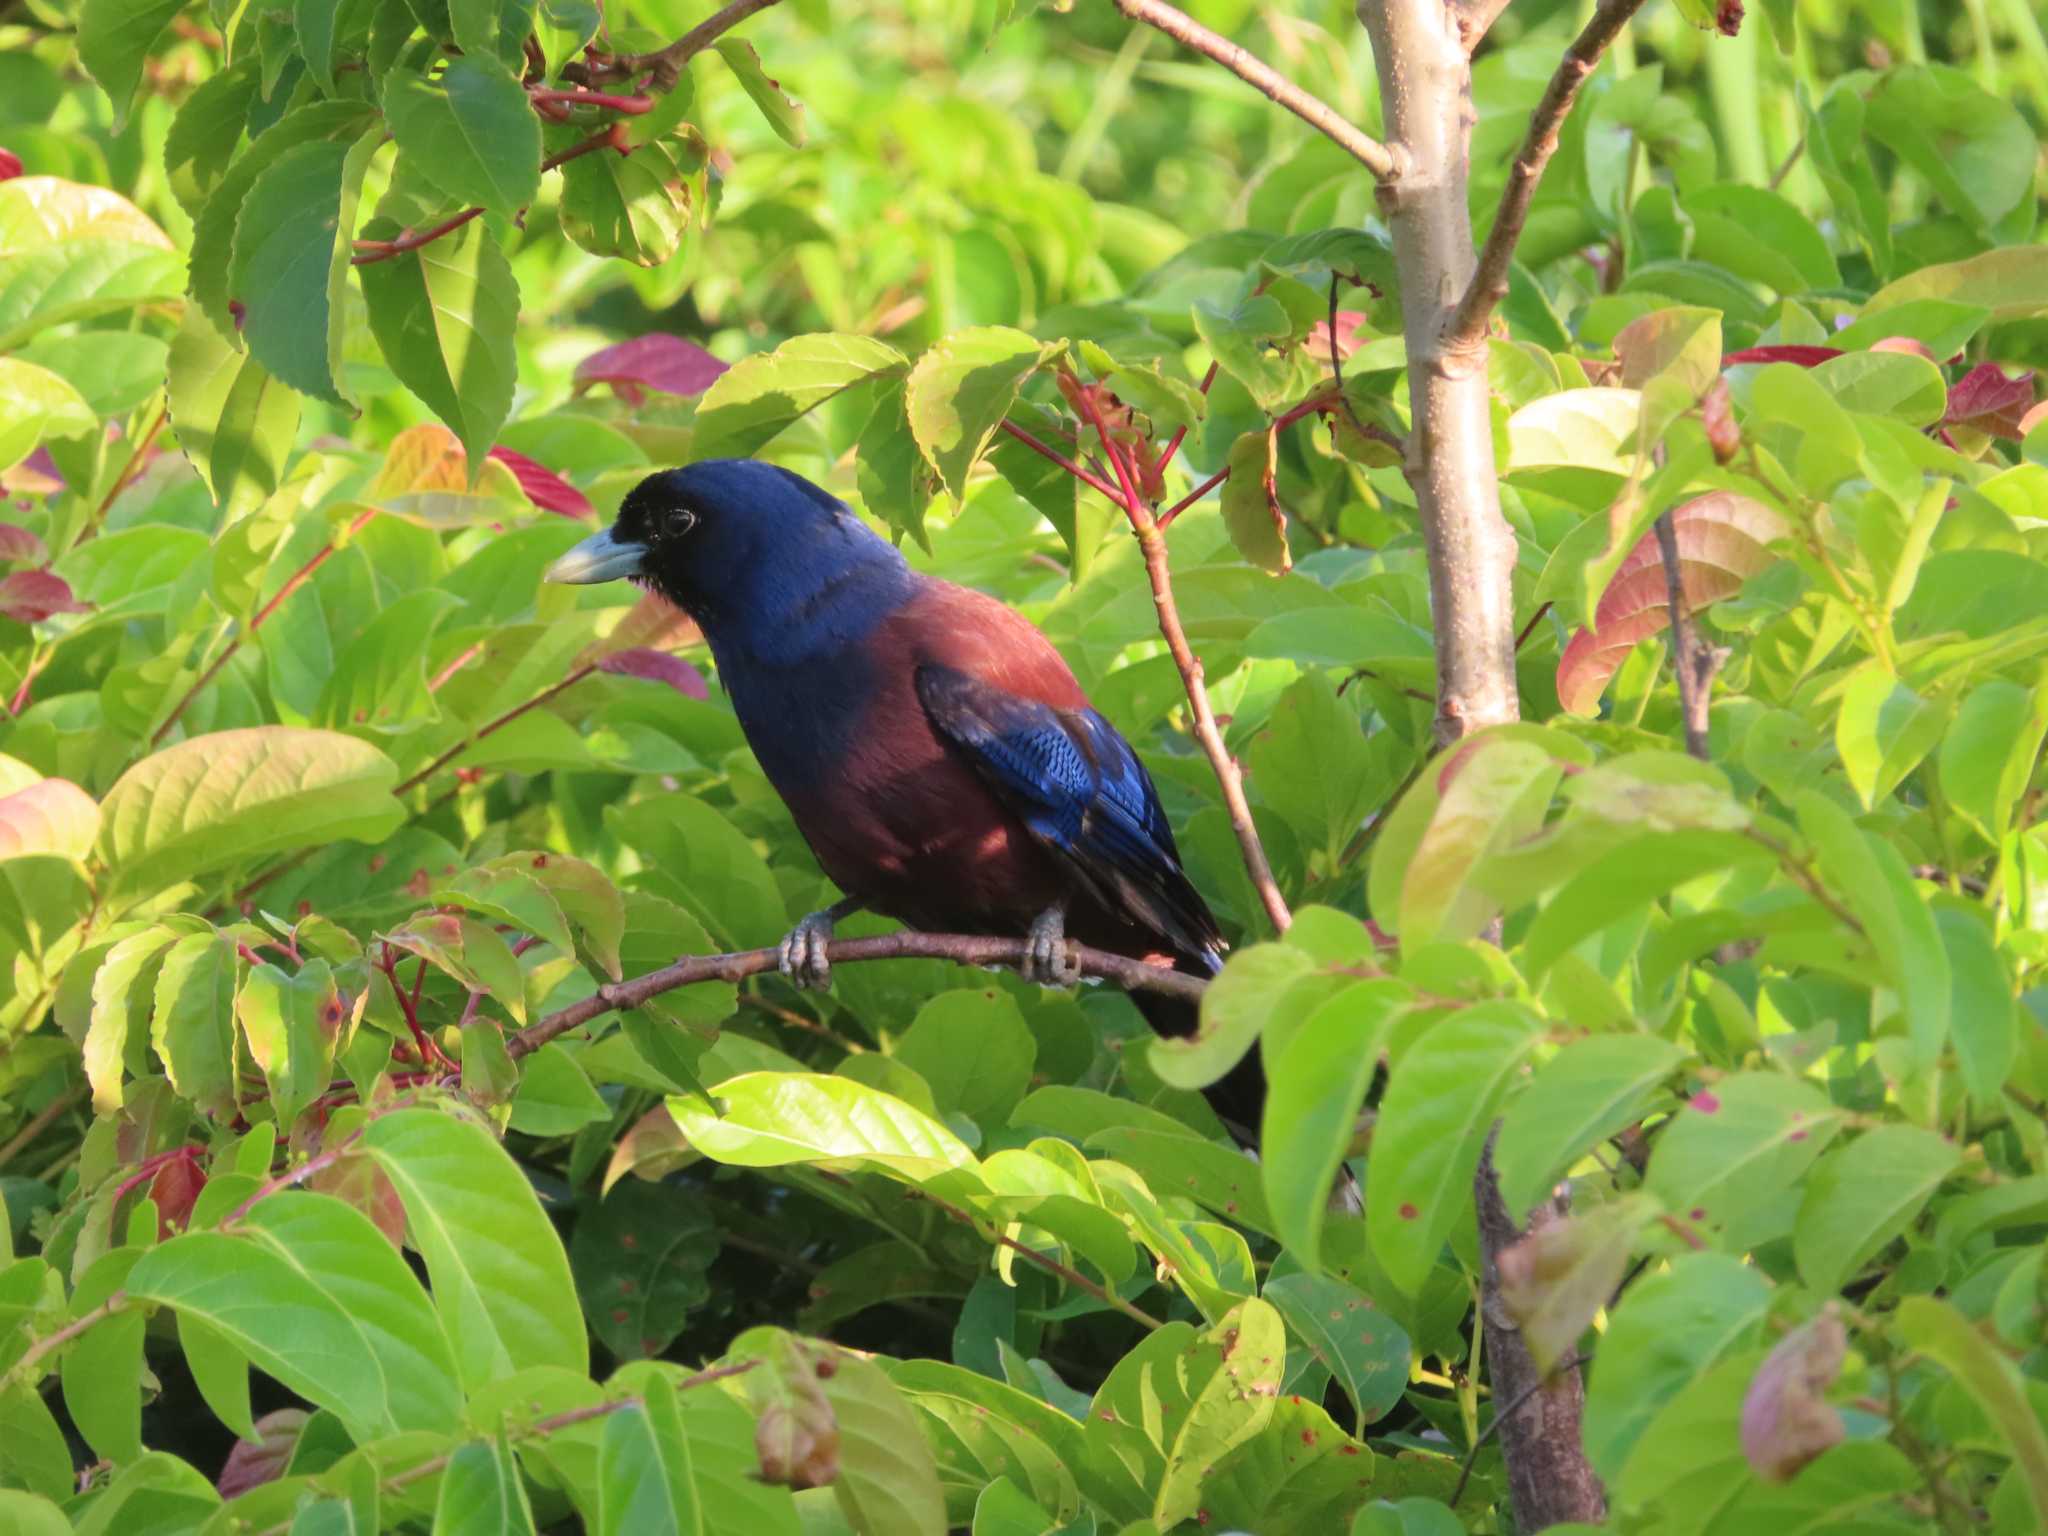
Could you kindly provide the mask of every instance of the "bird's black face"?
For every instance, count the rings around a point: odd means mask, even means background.
[[[614,525],[568,550],[546,573],[549,580],[579,585],[627,578],[653,588],[679,606],[692,610],[706,587],[717,580],[716,566],[731,556],[722,546],[732,542],[733,522],[744,519],[744,512],[726,505],[733,488],[721,482],[765,469],[758,465],[715,461],[649,476],[625,497]]]

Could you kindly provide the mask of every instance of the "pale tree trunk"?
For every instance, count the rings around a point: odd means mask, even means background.
[[[1437,675],[1437,735],[1441,742],[1520,716],[1514,670],[1515,628],[1511,582],[1517,544],[1500,511],[1492,442],[1485,337],[1453,346],[1447,335],[1477,267],[1467,203],[1471,123],[1470,71],[1461,12],[1439,0],[1361,0],[1358,13],[1372,40],[1390,149],[1397,158],[1396,175],[1378,182],[1379,203],[1391,231],[1403,312],[1412,418],[1404,469],[1418,500],[1428,555]]]

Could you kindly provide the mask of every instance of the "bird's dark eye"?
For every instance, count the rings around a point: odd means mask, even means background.
[[[671,537],[680,537],[689,533],[698,523],[698,515],[686,508],[679,507],[669,510],[664,516],[664,532]]]

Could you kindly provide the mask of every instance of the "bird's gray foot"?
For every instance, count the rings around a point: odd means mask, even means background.
[[[837,919],[844,914],[838,906],[809,913],[781,940],[778,949],[778,970],[797,988],[827,989],[830,984],[830,964],[827,953]]]
[[[1019,967],[1020,973],[1026,981],[1049,987],[1066,988],[1075,985],[1080,975],[1079,964],[1070,957],[1064,926],[1065,908],[1056,904],[1047,909],[1033,921],[1026,935],[1026,953]]]

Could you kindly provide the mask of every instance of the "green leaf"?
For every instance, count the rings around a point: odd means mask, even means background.
[[[337,403],[341,402],[328,366],[329,270],[338,240],[344,170],[350,147],[337,139],[317,139],[289,149],[262,172],[250,188],[235,233],[227,291],[246,308],[241,332],[250,352],[274,377],[305,394]]]
[[[1277,575],[1293,568],[1286,536],[1286,516],[1273,489],[1276,472],[1277,435],[1264,429],[1243,433],[1232,446],[1226,462],[1231,474],[1222,486],[1221,513],[1237,551],[1253,565]]]
[[[942,1113],[962,1113],[988,1126],[1002,1125],[1029,1087],[1038,1047],[1013,997],[992,988],[949,991],[926,1001],[894,1047],[893,1057],[919,1073],[930,1086],[935,1104]]]
[[[508,66],[517,68],[521,61],[523,44],[535,27],[536,0],[451,0],[447,8],[455,44],[466,54],[494,55]]]
[[[579,246],[595,255],[625,259],[643,267],[657,267],[673,258],[690,221],[691,208],[683,171],[666,144],[655,142],[641,145],[627,156],[604,152],[583,155],[563,165],[562,230]]]
[[[326,1089],[331,1078],[335,1045],[347,1014],[327,961],[313,959],[294,974],[267,963],[253,967],[235,999],[236,1014],[247,1040],[250,1055],[268,1083],[272,1108],[281,1131],[289,1131],[300,1110]]]
[[[2008,100],[1987,91],[1959,68],[1907,62],[1885,72],[1866,100],[1869,132],[1927,180],[1952,211],[1982,229],[1993,225],[2031,192],[2032,180],[2025,172],[2026,159],[2036,149],[2033,132],[2022,113]]]
[[[1934,914],[1948,956],[1952,987],[1951,1027],[1952,1041],[1965,1086],[1976,1103],[1985,1106],[1996,1104],[2019,1055],[2021,1025],[2006,965],[1983,918],[1977,913],[1942,905]]]
[[[1886,798],[1941,739],[1946,713],[1939,703],[1922,698],[1874,661],[1853,674],[1843,692],[1836,730],[1836,744],[1851,783],[1867,809]]]
[[[683,1329],[689,1313],[710,1298],[707,1271],[720,1252],[720,1234],[702,1200],[676,1185],[624,1180],[580,1212],[569,1253],[591,1328],[619,1360],[661,1355]]]
[[[200,81],[179,107],[164,142],[164,167],[172,191],[189,215],[196,219],[235,155],[257,97],[258,79],[253,56],[246,55]]]
[[[1958,1380],[2009,1447],[2025,1483],[2036,1521],[2048,1523],[2048,1436],[2017,1372],[1952,1305],[1932,1297],[1912,1296],[1900,1303],[1896,1318],[1897,1333],[1908,1346],[1936,1360]]]
[[[2048,248],[2037,244],[1996,249],[1958,261],[1927,266],[1887,284],[1864,305],[1865,318],[1907,303],[1930,299],[1954,301],[1987,308],[1994,322],[2026,318],[2048,309]]]
[[[465,1444],[455,1452],[441,1476],[433,1524],[434,1536],[531,1536],[536,1527],[517,1462],[507,1441],[498,1440]]]
[[[485,56],[466,54],[451,61],[435,82],[404,66],[393,69],[383,82],[383,107],[403,156],[430,184],[463,207],[477,203],[510,220],[538,196],[542,142],[540,122],[516,76],[504,64]]]
[[[151,890],[269,854],[341,840],[382,841],[403,821],[404,809],[390,793],[397,780],[396,766],[377,749],[346,735],[281,726],[263,726],[198,736],[143,758],[119,778],[104,798],[98,851],[122,891]]]
[[[892,346],[861,336],[826,333],[793,337],[773,351],[743,359],[720,375],[698,402],[691,457],[750,456],[801,417],[855,385],[904,370],[907,359]]]
[[[1620,1475],[1636,1443],[1661,1408],[1724,1355],[1747,1347],[1758,1335],[1773,1294],[1770,1282],[1756,1269],[1735,1257],[1708,1252],[1680,1254],[1668,1268],[1651,1272],[1630,1287],[1612,1316],[1591,1370],[1586,1399],[1584,1443],[1589,1460],[1611,1487]]]
[[[351,14],[357,11],[360,0],[293,0],[293,26],[307,70],[329,96],[336,95],[335,68],[337,44],[346,27]]]
[[[1824,1148],[1840,1125],[1842,1112],[1808,1082],[1771,1072],[1747,1072],[1733,1075],[1694,1095],[1689,1104],[1666,1124],[1655,1145],[1644,1185],[1673,1213],[1693,1225],[1708,1224],[1729,1231],[1731,1244],[1740,1244],[1758,1207],[1774,1204]],[[1764,1210],[1764,1221],[1779,1219],[1774,1211]]]
[[[1438,799],[1428,825],[1407,864],[1400,888],[1399,925],[1404,954],[1437,939],[1460,940],[1476,935],[1498,910],[1498,903],[1472,878],[1489,852],[1512,845],[1536,829],[1565,766],[1540,744],[1510,736],[1484,736],[1469,740],[1461,752],[1434,770]]]
[[[833,1485],[837,1502],[858,1531],[865,1533],[901,1533],[905,1536],[943,1536],[948,1526],[936,1467],[913,1410],[879,1364],[840,1352],[829,1375],[820,1370],[822,1388],[839,1429],[839,1473]]]
[[[587,1124],[610,1118],[612,1111],[593,1086],[575,1057],[562,1047],[550,1042],[525,1059],[511,1107],[509,1126],[523,1134],[548,1137],[572,1134]]]
[[[1399,1404],[1407,1388],[1411,1351],[1407,1336],[1393,1319],[1377,1309],[1370,1297],[1340,1280],[1307,1274],[1287,1274],[1268,1281],[1263,1296],[1278,1311],[1290,1330],[1328,1370],[1353,1404],[1359,1427],[1381,1418]]]
[[[1576,1160],[1601,1141],[1641,1118],[1657,1089],[1685,1057],[1683,1048],[1648,1034],[1596,1035],[1572,1042],[1544,1065],[1503,1117],[1496,1158],[1503,1201],[1518,1226]]]
[[[17,1382],[0,1393],[0,1463],[11,1479],[20,1482],[47,1498],[69,1498],[76,1491],[70,1446],[33,1382]]]
[[[718,1115],[691,1098],[671,1097],[668,1108],[693,1147],[713,1160],[747,1168],[817,1163],[832,1167],[880,1169],[916,1183],[952,1169],[973,1168],[973,1154],[944,1126],[896,1098],[847,1079],[808,1073],[754,1072],[724,1081],[712,1089]]]
[[[131,1035],[149,1017],[150,985],[144,976],[174,937],[168,929],[153,926],[115,942],[92,975],[90,1023],[82,1045],[83,1067],[92,1089],[95,1111],[109,1115],[121,1107],[123,1071]]]
[[[1374,1131],[1372,1153],[1367,1165],[1366,1210],[1368,1240],[1392,1280],[1405,1294],[1418,1294],[1455,1224],[1471,1210],[1472,1185],[1484,1139],[1515,1071],[1540,1038],[1539,1024],[1524,1008],[1504,1000],[1471,1006],[1432,1025],[1397,1062]]]
[[[1043,343],[1016,329],[991,325],[957,332],[929,348],[910,372],[904,397],[909,426],[923,454],[957,502],[965,497],[968,480],[1009,411],[1022,385],[1035,371],[1062,351],[1063,343]]]
[[[56,372],[15,357],[0,357],[0,469],[12,468],[48,439],[73,437],[96,430],[99,420],[76,387]]]
[[[31,359],[68,377],[84,391],[87,379],[106,366],[47,332],[59,326],[176,299],[185,285],[184,264],[173,250],[135,239],[90,236],[64,239],[0,257],[0,347],[12,352],[38,336],[43,344]],[[125,338],[130,344],[154,339],[122,332],[95,332],[104,339]]]
[[[1357,713],[1340,698],[1329,675],[1321,670],[1308,671],[1277,699],[1266,727],[1247,752],[1250,777],[1263,803],[1272,807],[1300,833],[1305,849],[1320,850],[1333,867],[1366,818],[1396,787],[1385,767],[1386,759],[1368,743]]]
[[[1316,970],[1315,962],[1302,951],[1282,943],[1252,945],[1231,954],[1217,977],[1201,995],[1199,1026],[1195,1034],[1182,1038],[1155,1037],[1149,1044],[1149,1063],[1163,1081],[1178,1088],[1197,1089],[1221,1080],[1254,1045],[1287,987]]]
[[[71,1536],[73,1527],[55,1504],[37,1494],[8,1489],[0,1491],[0,1525],[20,1536]]]
[[[1620,1286],[1639,1231],[1655,1215],[1655,1202],[1637,1192],[1532,1230],[1499,1253],[1496,1259],[1501,1300],[1522,1335],[1538,1371],[1548,1376],[1560,1361],[1574,1354],[1581,1339]]]
[[[113,127],[117,133],[123,128],[144,72],[145,63],[165,29],[183,8],[182,0],[88,0],[78,15],[77,49],[82,64],[113,102],[114,112]]]
[[[779,137],[793,147],[801,147],[805,137],[801,108],[783,94],[778,83],[767,77],[755,49],[747,41],[728,37],[715,43],[716,50]]]
[[[452,234],[411,251],[359,267],[372,332],[392,370],[463,442],[474,479],[510,410],[518,373],[514,342],[520,300],[516,281],[501,247],[483,220],[473,220]],[[365,227],[367,238],[388,238],[398,231],[382,218]]]
[[[300,420],[300,396],[274,379],[260,361],[225,342],[213,328],[199,304],[188,304],[169,355],[167,388],[169,417],[178,442],[227,520],[235,520],[254,510],[279,487]]]
[[[1927,1065],[1936,1060],[1949,1033],[1950,980],[1946,955],[1930,911],[1913,889],[1908,870],[1895,848],[1861,831],[1844,811],[1816,791],[1799,794],[1794,806],[1803,832],[1813,843],[1821,877],[1858,921],[1875,954],[1878,970],[1900,993],[1916,1058]]]
[[[562,1244],[522,1171],[488,1133],[475,1124],[426,1109],[406,1109],[383,1115],[364,1130],[362,1145],[376,1159],[404,1202],[411,1237],[426,1263],[437,1308],[453,1344],[462,1382],[470,1389],[522,1367],[552,1365],[587,1372],[587,1342],[580,1317],[560,1303],[573,1292],[573,1280]]]
[[[651,873],[643,878],[649,889],[678,904],[729,948],[772,943],[788,928],[789,909],[771,871],[754,846],[719,810],[690,795],[671,794],[606,811],[607,827],[638,852]]]
[[[1153,1519],[1163,1531],[1196,1514],[1203,1485],[1228,1453],[1260,1432],[1271,1417],[1286,1354],[1285,1333],[1279,1312],[1256,1298],[1244,1301],[1193,1343],[1178,1371],[1178,1380],[1151,1380],[1159,1395],[1158,1423],[1165,1465],[1153,1505]]]
[[[1311,1272],[1320,1267],[1322,1234],[1336,1172],[1357,1131],[1357,1118],[1377,1067],[1383,1032],[1409,998],[1405,986],[1382,981],[1355,984],[1319,1006],[1305,1021],[1275,1061],[1267,1057],[1268,1086],[1260,1140],[1262,1181],[1278,1232],[1293,1257]]]
[[[237,1110],[234,1052],[235,1005],[240,968],[232,938],[217,931],[178,937],[165,954],[155,985],[151,1040],[175,1091],[218,1121],[232,1120]]]
[[[1990,678],[1966,695],[1941,743],[1938,764],[1942,792],[1948,804],[1990,842],[2000,843],[2009,827],[2013,810],[2023,792],[2048,728],[2048,689],[2029,689],[2003,678]]]
[[[126,1307],[92,1325],[65,1349],[60,1365],[64,1403],[73,1423],[94,1451],[108,1460],[126,1462],[144,1455],[141,1433],[144,1315],[140,1308]],[[83,1274],[70,1300],[73,1318],[82,1317],[115,1296],[143,1250],[120,1247],[102,1255]]]
[[[1868,1259],[1913,1223],[1940,1184],[1960,1165],[1962,1152],[1938,1135],[1914,1126],[1894,1124],[1875,1127],[1822,1159],[1808,1179],[1793,1238],[1794,1255],[1802,1278],[1818,1294],[1838,1292]]]
[[[1733,865],[1764,862],[1769,856],[1767,848],[1736,833],[1700,828],[1669,831],[1645,831],[1623,846],[1599,857],[1564,885],[1537,916],[1526,935],[1520,964],[1532,983],[1541,979],[1562,956],[1592,935],[1642,910],[1651,902],[1684,883]]]

